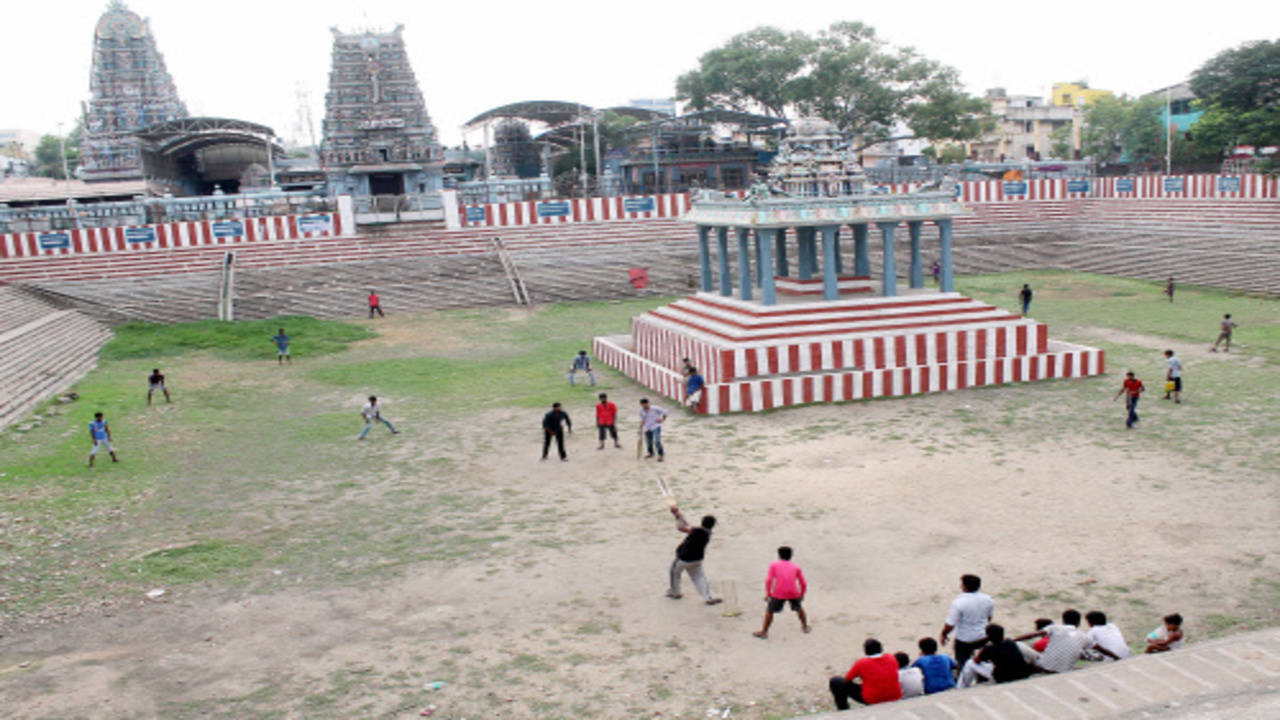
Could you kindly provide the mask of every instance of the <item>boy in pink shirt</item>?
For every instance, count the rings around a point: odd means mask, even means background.
[[[783,546],[777,549],[779,559],[770,564],[765,584],[767,607],[762,630],[752,634],[757,638],[767,639],[767,634],[773,620],[774,613],[783,611],[787,603],[797,613],[805,633],[810,631],[805,612],[802,607],[802,602],[807,590],[807,584],[802,571],[798,566],[790,561],[793,553],[791,547]]]

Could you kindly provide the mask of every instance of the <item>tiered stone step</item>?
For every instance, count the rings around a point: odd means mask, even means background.
[[[798,297],[811,296],[822,297],[824,293],[823,278],[819,277],[807,279],[801,279],[792,277],[774,276],[775,286],[777,294]],[[840,275],[837,279],[837,291],[839,295],[854,295],[866,293],[874,293],[877,289],[877,284],[871,276]]]
[[[1100,374],[1105,366],[1101,350],[1049,341],[1046,325],[955,293],[926,292],[912,295],[819,302],[793,302],[771,307],[705,293],[688,297],[633,319],[632,335],[596,339],[596,357],[665,396],[684,401],[680,372],[686,357],[699,369],[709,385],[698,411],[711,414],[758,410],[816,402],[831,402],[952,390],[978,386]]]
[[[40,402],[53,395],[67,389],[96,366],[98,349],[112,336],[107,327],[76,311],[47,308],[42,314],[26,323],[0,334],[0,428],[7,427]]]

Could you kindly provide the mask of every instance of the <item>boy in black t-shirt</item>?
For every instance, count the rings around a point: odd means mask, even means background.
[[[708,605],[720,604],[722,599],[711,596],[708,582],[701,567],[716,519],[712,515],[703,516],[699,527],[690,526],[677,508],[673,506],[670,510],[677,520],[677,530],[688,535],[677,548],[669,573],[670,586],[666,596],[674,599],[681,598],[681,574],[687,572],[695,587]]]
[[[988,642],[977,654],[975,658],[977,662],[989,662],[993,664],[992,679],[997,683],[1010,682],[1027,678],[1034,672],[1033,668],[1027,661],[1023,651],[1017,642],[1005,638],[1003,626],[993,623],[986,626]]]
[[[165,377],[157,367],[149,376],[148,384],[149,388],[147,396],[147,402],[149,407],[152,403],[152,396],[154,392],[158,390],[162,391],[167,403],[171,403],[170,395],[165,384]]]

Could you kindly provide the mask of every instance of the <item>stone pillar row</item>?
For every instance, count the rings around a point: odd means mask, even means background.
[[[739,297],[744,300],[753,300],[753,286],[761,288],[761,302],[766,305],[776,304],[775,274],[786,278],[790,274],[786,245],[786,228],[765,228],[753,231],[749,228],[737,228]],[[827,300],[839,299],[838,278],[843,269],[839,225],[795,227],[797,276],[803,280],[811,279],[819,270],[818,253],[818,234],[821,238],[823,297]],[[884,268],[882,275],[882,294],[887,297],[897,296],[895,236],[899,222],[877,222],[883,242]],[[952,264],[952,222],[949,218],[932,221],[940,228],[940,289],[944,292],[954,292],[954,274]],[[726,297],[733,296],[733,281],[729,265],[728,227],[716,226],[718,293]],[[909,287],[924,288],[924,272],[921,253],[921,234],[924,221],[907,221],[910,243]],[[854,275],[870,276],[869,224],[853,224],[854,251]],[[711,226],[699,225],[698,230],[700,270],[700,289],[704,292],[713,292],[710,246]],[[751,255],[753,249],[755,257],[753,274]]]

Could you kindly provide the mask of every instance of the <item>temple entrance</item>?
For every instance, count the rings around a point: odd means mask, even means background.
[[[399,173],[374,173],[369,176],[370,195],[400,195],[404,194],[404,190],[403,175]]]

